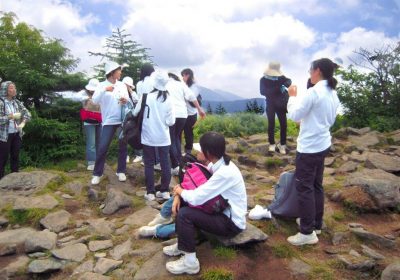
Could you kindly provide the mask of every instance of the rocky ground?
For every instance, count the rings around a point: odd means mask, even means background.
[[[8,175],[0,181],[0,279],[220,279],[400,279],[400,130],[385,135],[366,129],[346,128],[336,132],[330,155],[326,158],[324,184],[326,192],[326,201],[323,232],[317,245],[297,248],[287,244],[286,237],[298,231],[295,221],[278,219],[255,221],[249,221],[249,231],[234,240],[219,241],[213,238],[199,240],[198,255],[201,265],[200,274],[193,276],[172,276],[165,269],[165,262],[169,259],[162,254],[162,246],[176,242],[172,240],[141,239],[137,234],[137,229],[151,220],[158,211],[161,202],[147,203],[142,199],[145,192],[143,166],[128,164],[128,182],[120,183],[115,175],[115,166],[107,166],[104,179],[97,188],[89,185],[91,175],[82,164],[67,172],[52,170],[29,170]],[[290,139],[288,155],[271,154],[267,152],[266,134],[229,140],[228,150],[242,171],[247,186],[249,210],[256,204],[268,205],[274,197],[273,187],[282,171],[294,169],[295,139]]]

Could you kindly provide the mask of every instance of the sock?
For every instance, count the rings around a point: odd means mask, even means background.
[[[194,252],[190,253],[185,253],[185,262],[189,264],[195,264],[196,262],[196,253]]]

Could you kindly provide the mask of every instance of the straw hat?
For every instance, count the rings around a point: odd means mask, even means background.
[[[280,69],[280,65],[281,66],[279,62],[270,62],[267,69],[264,71],[264,75],[275,77],[278,77],[283,75],[283,74]]]
[[[94,79],[90,79],[87,85],[85,86],[86,90],[91,91],[95,91],[98,85],[99,85],[99,81],[97,79],[93,78]]]

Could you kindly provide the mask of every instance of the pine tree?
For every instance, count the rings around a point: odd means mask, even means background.
[[[207,110],[207,114],[212,115],[213,113],[212,108],[210,104],[211,103],[208,103]]]
[[[222,106],[222,102],[221,104],[220,102],[215,110],[215,113],[219,115],[223,115],[227,113],[226,109]]]
[[[117,28],[117,30],[112,32],[112,35],[106,39],[106,44],[105,46],[106,52],[93,52],[89,51],[90,56],[100,56],[102,60],[109,60],[117,62],[121,65],[125,65],[123,71],[123,76],[128,76],[132,78],[136,83],[139,79],[140,69],[143,64],[152,62],[151,57],[147,53],[150,48],[145,48],[135,41],[131,39],[131,34],[126,34],[126,31],[121,29]],[[99,77],[104,77],[104,70],[103,64],[95,67],[98,72]]]

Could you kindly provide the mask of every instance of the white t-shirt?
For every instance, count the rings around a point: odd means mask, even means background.
[[[171,99],[168,95],[164,102],[162,97],[158,98],[157,99],[158,91],[147,93],[146,106],[144,112],[143,124],[142,126],[141,143],[148,146],[158,147],[159,146],[167,146],[171,144],[170,136],[169,131],[169,126],[172,126],[175,122],[175,116],[171,100]],[[141,108],[142,99],[142,95],[134,111],[134,116],[138,115]]]
[[[99,84],[92,98],[93,102],[100,105],[101,109],[102,117],[102,125],[116,125],[121,124],[122,120],[123,112],[122,113],[123,106],[119,103],[119,99],[122,97],[130,101],[127,89],[125,84],[120,81],[118,81],[114,84],[106,80]],[[105,88],[113,85],[115,89],[111,92],[105,90]]]
[[[187,111],[189,116],[197,114],[197,108],[190,105],[188,101],[187,104]],[[196,98],[200,93],[200,89],[196,84],[192,84],[192,86],[188,88],[194,93],[194,94]]]
[[[139,81],[136,86],[136,91],[138,100],[141,99],[142,95],[145,93],[149,93],[154,89],[153,84],[151,80],[150,76],[146,76],[143,81]]]
[[[182,82],[174,80],[175,79],[170,78],[169,81],[166,86],[168,92],[169,92],[172,104],[173,104],[174,109],[176,118],[187,118],[188,114],[188,110],[187,108],[186,101],[195,101],[196,99],[195,95],[194,94],[187,86],[187,85]]]
[[[300,122],[300,131],[297,140],[297,151],[301,153],[317,153],[325,150],[331,146],[331,142],[330,127],[334,124],[340,102],[337,96],[336,91],[329,88],[328,85],[327,80],[322,80],[307,90],[307,92],[296,97],[290,97],[288,103],[288,117],[296,122]]]

